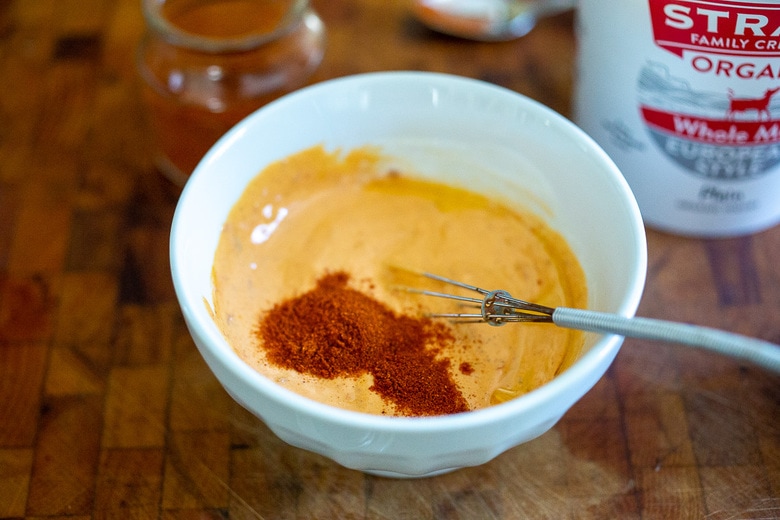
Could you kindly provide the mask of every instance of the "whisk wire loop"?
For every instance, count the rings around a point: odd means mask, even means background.
[[[438,313],[430,314],[431,317],[475,321],[483,321],[493,326],[499,326],[512,322],[552,322],[553,308],[540,305],[514,298],[506,290],[495,290],[491,291],[475,286],[430,273],[421,273],[428,278],[473,291],[483,295],[483,299],[425,290],[414,290],[412,291],[431,296],[472,303],[480,306],[480,313]]]

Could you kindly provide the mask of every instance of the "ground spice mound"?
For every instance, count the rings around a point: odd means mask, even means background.
[[[323,275],[312,290],[297,297],[280,302],[263,315],[256,332],[269,361],[281,367],[327,379],[371,374],[373,378],[372,390],[394,405],[400,414],[412,416],[442,415],[468,411],[467,403],[450,375],[450,360],[440,356],[444,347],[451,344],[454,339],[447,326],[429,319],[398,315],[382,303],[348,286],[349,276],[345,271]]]

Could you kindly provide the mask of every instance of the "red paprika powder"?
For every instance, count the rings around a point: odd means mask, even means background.
[[[343,271],[323,275],[312,290],[301,295],[278,303],[262,316],[257,331],[257,336],[266,352],[268,361],[281,367],[322,378],[353,377],[369,374],[373,376],[372,390],[394,406],[399,414],[411,416],[425,416],[449,414],[468,411],[467,403],[450,374],[450,360],[442,355],[444,349],[455,339],[446,325],[429,319],[397,314],[381,302],[348,286],[349,275]]]

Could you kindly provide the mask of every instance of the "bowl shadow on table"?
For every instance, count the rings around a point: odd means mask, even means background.
[[[379,477],[343,467],[327,458],[289,445],[278,438],[260,421],[233,402],[230,410],[231,443],[230,448],[230,515],[257,514],[261,515],[331,517],[353,511],[357,517],[431,518],[469,517],[478,518],[498,518],[520,514],[530,517],[562,518],[571,516],[614,517],[636,512],[636,501],[623,452],[613,448],[622,441],[618,419],[591,416],[588,396],[547,433],[534,440],[509,450],[484,465],[460,469],[444,475],[412,480]],[[596,385],[595,394],[609,392],[610,383]]]
[[[662,347],[631,340],[612,368],[551,430],[534,440],[511,449],[482,465],[423,479],[406,480],[380,477],[345,468],[325,457],[289,445],[279,439],[263,423],[229,399],[230,447],[230,514],[247,514],[325,517],[354,513],[357,517],[428,518],[500,518],[518,516],[537,518],[638,518],[643,514],[672,510],[706,511],[721,508],[718,497],[707,495],[706,483],[721,466],[730,474],[738,475],[740,470],[732,465],[744,465],[750,456],[738,441],[756,426],[772,431],[771,413],[760,419],[761,410],[735,410],[705,388],[683,390],[672,380],[655,383],[642,375],[634,349],[659,348],[659,366],[672,358],[684,363],[691,352],[672,345]],[[771,487],[768,473],[734,484],[744,499],[724,507],[735,514],[760,507],[766,494],[755,495],[758,488]],[[738,432],[718,430],[716,417],[729,411],[744,414],[746,427]],[[752,400],[752,393],[771,389],[772,377],[757,379],[740,393],[741,399]],[[725,434],[734,450],[721,454],[717,447]],[[625,386],[628,380],[634,381],[628,396],[618,397],[618,386]],[[712,469],[696,467],[699,459],[713,465]],[[745,372],[733,364],[726,372]]]

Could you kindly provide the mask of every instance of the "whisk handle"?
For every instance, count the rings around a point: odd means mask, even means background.
[[[702,348],[740,359],[747,360],[776,372],[780,373],[780,346],[769,342],[715,329],[687,324],[648,318],[628,318],[614,314],[563,307],[557,307],[552,315],[553,322],[558,326],[580,330],[676,343]]]

